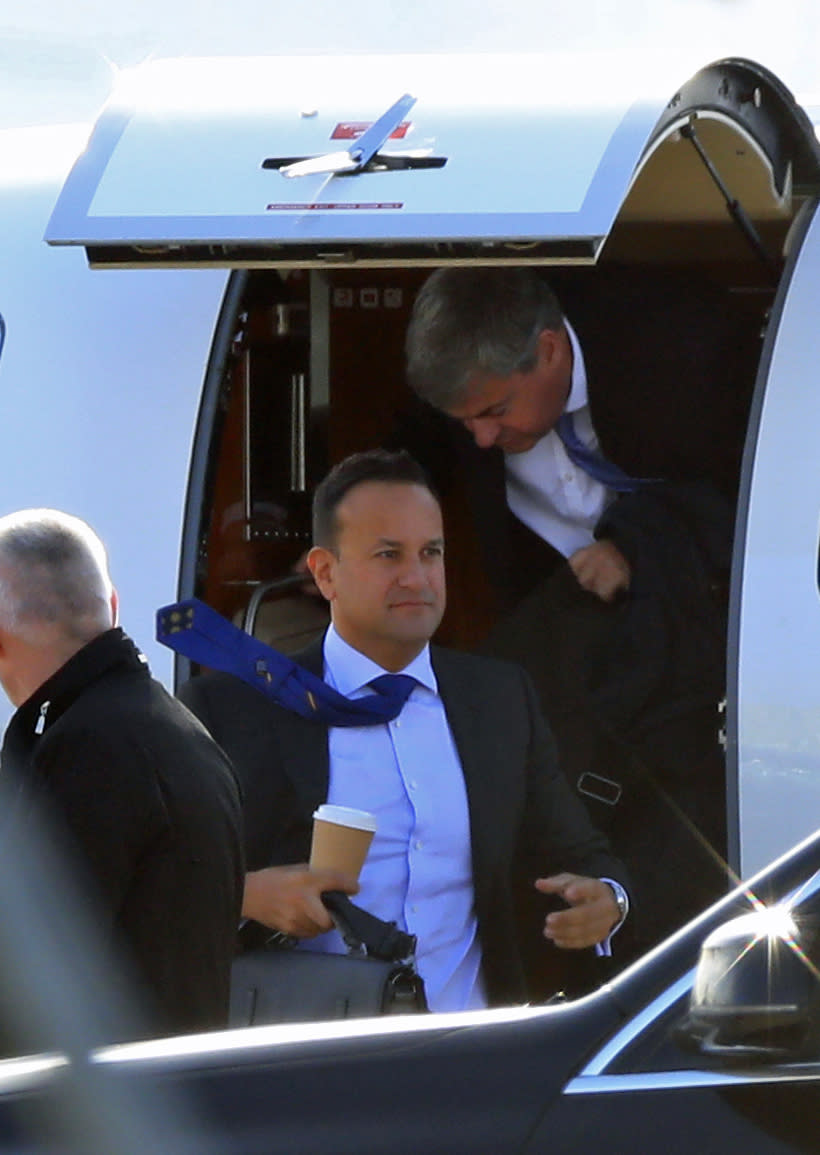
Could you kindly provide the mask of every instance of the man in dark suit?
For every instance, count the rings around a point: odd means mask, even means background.
[[[27,510],[0,519],[0,682],[17,709],[6,730],[2,751],[4,799],[0,837],[13,825],[16,843],[34,841],[42,821],[65,855],[64,867],[76,869],[77,886],[106,956],[100,964],[123,995],[122,1004],[136,1003],[135,1015],[105,1024],[106,1039],[207,1030],[227,1026],[230,973],[242,896],[243,868],[239,793],[231,766],[201,725],[151,677],[145,658],[117,625],[117,602],[102,543],[83,521],[54,510]],[[59,1039],[46,1039],[37,1045],[60,1046]]]
[[[416,299],[407,338],[408,379],[422,400],[454,420],[423,410],[418,424],[403,431],[402,440],[429,466],[442,489],[453,480],[465,487],[502,617],[484,645],[487,652],[520,660],[531,674],[558,740],[561,762],[632,871],[644,914],[639,937],[646,946],[719,895],[726,883],[724,773],[718,741],[718,702],[724,690],[725,616],[733,525],[732,505],[753,372],[752,328],[719,287],[678,274],[651,275],[623,269],[554,272],[562,302],[534,268],[455,268],[440,269],[425,282]],[[667,901],[668,876],[679,872],[689,879],[673,912]]]
[[[306,869],[313,811],[324,800],[376,812],[378,829],[360,880],[359,903],[382,918],[393,919],[419,937],[418,962],[432,1009],[461,1009],[522,1001],[531,996],[524,975],[540,930],[527,918],[536,892],[563,900],[541,923],[542,934],[559,948],[582,950],[606,943],[625,915],[624,871],[565,783],[526,674],[514,665],[429,647],[445,603],[441,510],[424,473],[409,455],[376,451],[351,457],[332,470],[314,497],[314,546],[307,559],[312,575],[330,606],[332,622],[322,644],[301,655],[302,662],[344,694],[355,698],[385,672],[414,678],[413,689],[399,716],[389,724],[343,729],[296,716],[228,675],[201,675],[182,688],[181,695],[230,755],[243,783],[248,867],[244,914],[272,928],[315,939],[316,949],[338,949],[338,942],[323,933],[332,925],[317,896],[336,885],[355,893],[355,882]]]

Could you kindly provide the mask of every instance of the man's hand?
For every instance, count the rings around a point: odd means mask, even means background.
[[[272,929],[301,938],[313,937],[331,929],[334,923],[319,896],[324,891],[339,890],[351,895],[357,893],[359,886],[355,879],[346,874],[330,870],[312,871],[305,863],[267,868],[246,874],[242,914]]]
[[[631,578],[631,569],[625,557],[611,541],[601,540],[578,550],[569,557],[568,561],[580,586],[606,602],[612,602],[618,594],[629,589]]]
[[[606,940],[613,927],[620,921],[620,913],[612,888],[606,883],[598,879],[565,873],[536,881],[535,888],[544,894],[557,894],[569,904],[569,909],[550,913],[547,917],[543,933],[545,938],[552,940],[556,946],[567,949],[580,949],[593,946]]]

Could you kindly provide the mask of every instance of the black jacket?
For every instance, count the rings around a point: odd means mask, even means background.
[[[622,865],[610,855],[605,837],[593,828],[579,799],[572,793],[558,767],[551,737],[539,712],[531,684],[523,670],[516,665],[432,647],[432,662],[463,770],[469,805],[475,903],[487,995],[491,1004],[515,1003],[545,992],[525,985],[525,969],[532,974],[550,965],[539,929],[544,910],[531,901],[533,879],[563,870],[627,882]],[[329,772],[328,727],[287,711],[250,686],[227,674],[206,674],[181,686],[180,694],[230,756],[242,783],[249,869],[308,860],[313,810],[327,798]],[[293,657],[315,673],[322,673],[322,647],[317,644]],[[580,966],[579,952],[562,952],[574,967]]]
[[[241,905],[243,870],[239,789],[231,766],[200,724],[152,678],[145,659],[119,628],[105,632],[80,650],[18,709],[7,728],[2,751],[2,773],[17,784],[16,798],[4,821],[30,825],[38,802],[77,860],[80,884],[85,886],[106,942],[123,959],[116,972],[134,968],[150,1031],[167,1034],[216,1028],[226,1025],[231,962]],[[45,722],[41,736],[36,733],[41,711]]]

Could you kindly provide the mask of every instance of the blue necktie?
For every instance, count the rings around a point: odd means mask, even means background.
[[[393,703],[399,703],[399,708],[393,716],[394,718],[410,695],[415,687],[419,684],[416,678],[405,674],[386,674],[377,676],[367,684],[376,690],[380,694],[386,696]],[[361,702],[362,698],[356,701]]]
[[[631,493],[656,482],[655,478],[633,478],[615,464],[607,460],[598,452],[585,445],[576,432],[571,414],[563,413],[555,425],[555,429],[571,461],[595,480],[619,493]]]
[[[286,656],[241,630],[198,599],[190,599],[160,609],[157,613],[157,640],[173,650],[206,667],[233,674],[286,708],[306,718],[341,727],[364,726],[387,723],[399,714],[417,681],[409,675],[379,675],[370,684],[377,692],[355,700],[339,693],[321,679]]]

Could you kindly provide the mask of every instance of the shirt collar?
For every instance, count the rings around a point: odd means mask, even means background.
[[[564,412],[571,413],[577,411],[588,404],[588,395],[587,378],[583,354],[576,334],[569,322],[565,319],[564,323],[570,340],[573,356],[571,383],[571,388]]]
[[[371,659],[351,646],[342,638],[331,623],[325,635],[324,649],[325,680],[341,693],[349,696],[367,685],[373,678],[388,672]],[[397,672],[413,676],[425,688],[437,695],[438,689],[430,658],[429,645],[425,645],[420,654],[402,670]]]

